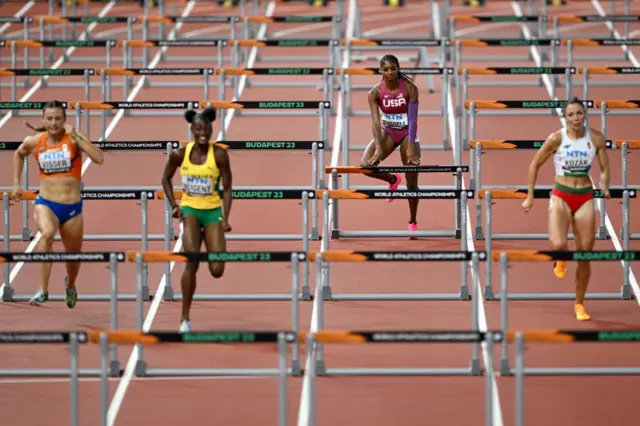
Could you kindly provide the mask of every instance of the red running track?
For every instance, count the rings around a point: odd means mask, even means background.
[[[480,378],[366,378],[321,378],[318,383],[318,424],[414,424],[418,416],[434,423],[457,425],[484,422],[484,381]],[[209,424],[204,418],[214,417],[225,424],[245,424],[253,422],[229,407],[251,406],[249,413],[264,424],[275,424],[275,381],[265,379],[133,380],[129,382],[113,380],[112,391],[127,389],[115,424]],[[618,426],[636,424],[633,413],[622,409],[631,403],[630,390],[638,386],[638,379],[621,377],[526,379],[526,423],[598,425],[615,414]],[[471,326],[470,302],[325,302],[325,328],[368,329],[409,329],[452,328],[464,330]],[[414,291],[457,291],[459,267],[431,263],[423,265],[333,265],[331,284],[335,292]],[[595,321],[585,324],[575,322],[568,302],[509,302],[511,326],[527,328],[621,327],[638,324],[637,301],[594,302],[586,304]],[[327,366],[467,366],[472,351],[467,347],[390,345],[383,347],[325,347]],[[57,302],[37,309],[21,303],[3,305],[6,329],[72,328],[81,325],[108,326],[107,303],[87,302],[70,311]],[[281,303],[194,303],[195,328],[281,328],[289,325],[288,308]],[[34,400],[49,413],[46,422],[36,411],[16,410],[9,415],[12,424],[68,424],[68,385],[61,381],[0,383],[3,401],[21,407]],[[231,367],[274,365],[276,359],[254,349],[221,348],[215,355],[210,350],[179,347],[146,348],[145,357],[151,367],[220,366]],[[85,175],[85,185],[158,185],[164,161],[161,154],[112,153],[102,167],[92,166]],[[250,161],[265,153],[232,152],[236,185],[306,184],[308,156],[298,161],[269,153],[271,162]],[[632,365],[630,346],[619,344],[613,348],[602,346],[530,346],[527,357],[531,365]],[[345,229],[406,229],[407,207],[405,202],[368,201],[364,206],[342,202],[340,220]],[[283,202],[261,210],[260,222],[254,219],[253,204],[265,201],[235,202],[231,222],[236,232],[290,232],[289,221],[297,231],[298,216],[288,218]],[[228,138],[315,138],[316,122],[302,118],[291,119],[288,128],[269,132],[273,119],[234,117],[229,128]],[[406,12],[391,12],[374,1],[361,1],[363,29],[371,37],[398,24],[397,35],[429,17],[419,4]],[[484,138],[542,138],[561,125],[556,117],[523,117],[513,129],[492,117],[482,117],[478,122],[478,135]],[[491,152],[483,157],[485,184],[525,183],[531,152]],[[546,206],[540,201],[525,218],[517,201],[500,201],[495,207],[494,232],[546,232]],[[261,265],[266,279],[255,280],[256,272],[228,266],[220,291],[287,291],[286,268]],[[129,227],[108,225],[114,209],[135,218],[139,212],[135,202],[86,202],[87,232],[137,232],[137,220]],[[184,125],[179,117],[159,120],[125,117],[116,126],[111,139],[125,139],[144,127],[147,138],[167,139],[178,128],[176,138],[182,138]],[[446,250],[460,247],[455,240],[330,241],[332,249]],[[50,367],[67,365],[64,349],[41,347],[9,348],[0,353],[13,367]],[[571,291],[570,274],[565,283],[557,283],[549,267],[547,277],[531,274],[532,264],[513,265],[510,284],[514,291]],[[470,88],[470,99],[549,99],[544,88]],[[449,202],[421,202],[418,221],[422,229],[451,227],[452,208]],[[617,291],[622,277],[620,265],[604,263],[594,266],[591,291]],[[179,303],[160,302],[150,325],[155,329],[173,329],[177,326]],[[96,383],[82,382],[82,424],[95,424],[98,406]],[[513,425],[511,378],[496,377],[502,420],[496,424]],[[84,265],[79,282],[85,292],[103,292],[108,283],[106,272]],[[189,88],[176,92],[158,88],[141,90],[136,100],[200,98],[200,92]],[[27,264],[12,282],[21,293],[31,293],[37,286],[37,268]],[[361,145],[370,141],[369,118],[350,118],[351,143]],[[633,137],[630,117],[610,117],[608,139]],[[297,378],[289,379],[289,423],[296,423],[302,383]],[[246,243],[231,241],[230,250],[259,249],[297,249],[297,243]],[[442,140],[440,120],[422,119],[420,137],[432,143]],[[279,89],[246,88],[241,100],[273,99],[283,92]],[[427,151],[423,154],[424,164],[452,164],[452,152]],[[499,327],[499,311],[496,301],[481,304],[489,327]],[[162,206],[151,203],[149,232],[162,233]],[[494,248],[546,248],[545,241],[494,242]],[[139,243],[86,243],[87,250],[137,249]],[[134,327],[135,314],[131,303],[120,303],[120,327]],[[125,264],[120,272],[122,292],[133,292],[136,273]],[[622,90],[593,88],[591,99],[627,99]],[[26,135],[20,118],[12,118],[4,127],[12,140]],[[80,91],[45,89],[32,99],[66,98]],[[612,201],[606,207],[614,230],[620,229],[620,208]],[[420,186],[450,184],[450,177],[422,175]],[[317,99],[321,94],[311,89],[297,89],[286,98]],[[83,366],[97,366],[97,352],[91,348],[82,348]],[[421,91],[421,107],[433,108],[439,101],[439,86],[434,96]],[[155,291],[162,274],[161,264],[149,271],[150,290]],[[611,152],[612,184],[620,184],[619,159]],[[312,305],[301,304],[301,328],[310,325]],[[210,279],[204,270],[199,275],[201,292],[209,291]],[[354,93],[354,107],[365,108],[365,91]],[[274,167],[287,167],[289,179],[269,175]],[[513,13],[510,4],[486,10],[493,14]],[[54,268],[52,288],[61,285],[62,268]],[[303,9],[278,4],[275,12],[284,14]],[[562,13],[596,13],[582,5],[579,12],[567,7]],[[131,351],[122,348],[119,358],[125,367]],[[541,174],[540,184],[550,184],[550,168]],[[2,153],[3,170],[10,170],[10,155]],[[612,249],[612,241],[599,241],[596,248]],[[12,251],[26,250],[26,244],[11,242]],[[178,283],[181,266],[173,269],[172,282]],[[282,49],[261,49],[261,53],[285,54]],[[353,152],[349,163],[357,165],[361,152]],[[371,184],[363,178],[356,178],[353,184]],[[124,175],[125,162],[136,168]],[[19,217],[20,207],[12,208],[12,217]],[[387,163],[400,164],[397,153]],[[151,243],[150,249],[162,249],[161,243]],[[313,128],[312,133],[300,131],[303,126]],[[262,62],[260,66],[287,66]],[[203,13],[198,5],[191,14]],[[353,66],[378,66],[373,62]],[[376,81],[362,77],[362,84]],[[476,48],[471,54],[487,53]],[[377,206],[379,215],[369,214]],[[12,232],[19,232],[14,220]],[[599,126],[596,116],[591,125]],[[482,244],[472,240],[478,250]],[[508,65],[492,62],[483,65]],[[169,66],[205,66],[199,64]]]

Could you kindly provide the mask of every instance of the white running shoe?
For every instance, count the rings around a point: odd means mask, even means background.
[[[180,325],[179,332],[179,333],[183,333],[190,332],[191,330],[190,322],[185,320],[183,320]]]

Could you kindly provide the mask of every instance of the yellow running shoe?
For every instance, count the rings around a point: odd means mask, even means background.
[[[576,319],[580,321],[587,321],[591,319],[591,317],[587,314],[583,305],[581,304],[575,304],[574,306],[574,310],[576,315]]]
[[[566,273],[566,262],[564,261],[558,261],[554,262],[554,274],[555,274],[557,278],[562,279],[565,277]]]

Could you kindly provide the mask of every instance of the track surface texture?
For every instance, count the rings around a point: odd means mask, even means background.
[[[127,346],[119,348],[118,357],[125,375],[110,381],[109,425],[211,425],[276,425],[277,391],[276,378],[143,379],[132,375],[138,352]],[[456,425],[484,424],[485,382],[483,377],[435,377],[320,377],[317,381],[316,425],[414,425],[420,423]],[[614,417],[616,426],[637,425],[635,413],[627,409],[640,380],[634,377],[527,377],[525,383],[525,424],[600,426]],[[324,329],[471,329],[471,301],[403,302],[329,302],[324,303]],[[460,265],[443,263],[359,264],[332,264],[330,284],[334,293],[385,292],[456,293],[459,289]],[[326,367],[469,367],[471,345],[387,345],[325,345]],[[576,323],[568,301],[509,301],[509,323],[511,328],[622,328],[640,325],[637,300],[585,302],[593,321]],[[69,424],[69,387],[67,379],[0,379],[0,399],[4,405],[3,424],[31,426]],[[73,311],[58,301],[36,308],[22,302],[2,303],[2,330],[72,329],[109,326],[109,303],[80,301]],[[311,185],[311,158],[308,152],[230,151],[235,186]],[[276,367],[275,352],[258,347],[200,347],[166,345],[145,347],[144,356],[150,368],[237,367]],[[193,329],[286,329],[291,327],[289,302],[193,302]],[[85,187],[128,186],[159,187],[166,156],[161,152],[109,151],[102,167],[86,162],[83,176]],[[222,279],[212,280],[205,266],[199,269],[197,293],[286,293],[290,287],[288,264],[229,264]],[[411,2],[403,9],[390,9],[373,0],[359,0],[362,38],[426,35],[433,24],[427,0]],[[533,343],[527,347],[527,366],[633,366],[632,347],[628,344],[549,345]],[[310,117],[256,117],[235,115],[214,125],[214,137],[224,124],[229,140],[310,140],[318,138],[318,118]],[[299,201],[236,200],[230,220],[234,233],[298,233],[301,227]],[[408,215],[407,201],[340,202],[340,229],[406,230]],[[180,113],[171,117],[136,117],[113,115],[107,118],[108,140],[184,140],[188,129]],[[140,233],[139,200],[89,200],[84,204],[86,233]],[[478,117],[477,139],[543,139],[562,124],[557,116],[501,117]],[[532,151],[492,150],[483,155],[482,183],[525,185]],[[459,250],[459,239],[346,239],[312,243],[310,249],[379,250]],[[511,292],[572,292],[574,268],[571,263],[565,281],[557,282],[550,264],[512,264],[509,271]],[[546,200],[536,200],[534,209],[525,216],[518,200],[499,200],[494,206],[493,232],[547,232]],[[67,348],[52,346],[10,346],[0,347],[5,368],[67,368]],[[545,87],[469,88],[468,100],[548,100],[553,95],[564,100],[563,86],[551,95]],[[151,77],[151,87],[143,87],[129,100],[204,101],[203,88],[153,87],[153,81],[196,81],[197,77]],[[326,55],[326,48],[259,47],[248,67],[324,67],[328,62],[270,62],[269,55]],[[158,297],[145,304],[144,330],[177,330],[181,302],[167,302]],[[322,92],[312,88],[264,88],[245,85],[239,100],[322,100]],[[174,62],[152,61],[158,68],[211,67],[216,57],[209,48],[168,48],[164,54]],[[429,200],[419,204],[419,229],[450,229],[453,225],[453,201]],[[309,395],[305,378],[288,378],[288,424],[309,425]],[[526,55],[529,48],[464,48],[461,67],[541,66],[532,59],[518,62],[466,61],[465,56]],[[493,385],[499,397],[494,406],[495,425],[513,425],[513,378],[496,375]],[[590,292],[618,292],[623,277],[621,263],[593,263]],[[79,295],[108,292],[109,280],[105,264],[84,264],[78,277]],[[90,378],[80,383],[80,425],[98,425],[98,382]],[[18,88],[17,100],[83,100],[83,88]],[[31,295],[38,288],[38,264],[12,265],[11,283],[18,295]],[[621,206],[614,199],[606,203],[608,240],[597,241],[595,249],[620,249]],[[576,48],[576,55],[620,55],[617,62],[574,61],[574,66],[639,66],[636,55],[625,61],[621,47]],[[268,25],[270,37],[312,37],[330,35],[330,25]],[[336,15],[335,5],[315,10],[304,4],[266,3],[261,15]],[[456,29],[467,37],[496,36],[522,30],[519,24],[459,24]],[[168,9],[168,14],[187,16],[240,14],[239,9],[224,10],[213,4],[188,2]],[[451,14],[511,15],[528,13],[513,2],[500,2],[480,10],[454,6]],[[606,139],[637,139],[632,131],[633,116],[608,116]],[[22,120],[36,122],[37,117],[1,117],[2,141],[22,140],[28,133]],[[182,38],[227,37],[228,25],[189,24],[179,29]],[[348,130],[351,145],[366,145],[371,139],[370,117],[350,117]],[[586,15],[609,12],[608,5],[594,0],[549,10],[549,14]],[[300,242],[227,242],[228,250],[299,250]],[[136,5],[91,4],[91,16],[142,16],[143,10]],[[498,301],[477,300],[481,329],[501,327]],[[443,139],[441,118],[420,118],[419,137],[423,144],[439,143]],[[78,48],[60,68],[104,67],[93,59],[104,51]],[[140,242],[86,241],[85,251],[140,250]],[[0,16],[48,14],[45,5],[2,4]],[[317,300],[300,304],[300,329],[318,329]],[[437,77],[435,94],[427,93],[425,78],[417,76],[422,109],[440,107],[441,86]],[[119,292],[134,294],[136,283],[135,265],[122,263],[119,269]],[[591,87],[589,99],[631,99],[629,88]],[[149,234],[163,233],[163,202],[149,201]],[[119,302],[119,328],[134,329],[137,323],[134,302]],[[90,36],[105,39],[126,39],[121,25],[99,23]],[[547,249],[547,241],[494,241],[494,249]],[[149,264],[148,283],[151,294],[162,294],[164,264]],[[587,31],[609,36],[604,23],[563,27],[562,39]],[[454,164],[453,151],[422,151],[423,164]],[[0,181],[9,186],[12,178],[12,151],[0,152]],[[420,188],[454,184],[446,174],[420,174]],[[97,368],[99,360],[96,347],[81,347],[80,368]],[[455,86],[446,106],[452,142],[459,143],[454,122]],[[62,294],[64,266],[54,265],[50,292]],[[612,185],[621,184],[620,154],[610,150]],[[11,206],[11,234],[21,233],[22,204]],[[329,124],[329,140],[335,151],[344,128],[332,118]],[[352,105],[357,110],[367,109],[366,90],[353,90]],[[21,38],[20,25],[0,26],[0,37]],[[172,263],[171,284],[178,293],[183,265]],[[35,251],[34,242],[11,241],[11,252]],[[541,171],[538,184],[551,185],[552,169],[550,163]],[[342,165],[340,153],[326,150],[325,164]],[[347,1],[347,36],[353,37],[353,6]],[[469,202],[468,230],[475,230],[475,203]],[[91,138],[100,138],[100,119],[91,118]],[[366,177],[352,176],[351,185],[377,185]],[[352,82],[373,86],[378,77],[357,77]],[[378,67],[378,61],[353,61],[352,67]],[[209,57],[201,62],[180,62],[182,55]],[[30,158],[30,185],[38,185],[34,162]],[[357,166],[363,151],[352,151],[348,164]],[[468,238],[469,250],[484,249],[484,243]],[[121,86],[112,90],[112,100],[125,100]],[[251,81],[283,81],[289,77],[266,76]],[[400,165],[400,155],[395,152],[385,164]],[[494,289],[499,289],[499,269],[493,265]],[[98,86],[91,88],[90,100],[101,100]],[[472,81],[500,80],[498,76],[474,76]],[[164,250],[162,241],[151,241],[149,250]],[[0,100],[10,100],[10,89],[1,87]],[[503,79],[536,81],[537,76],[507,77]],[[589,125],[600,128],[600,116],[592,115]],[[633,186],[639,177],[630,167],[629,182]],[[55,48],[50,68],[64,51]],[[635,295],[639,292],[632,263],[632,282]],[[211,85],[209,99],[218,99],[216,86]],[[375,56],[407,53],[377,50]],[[3,49],[2,67],[7,67],[8,49]],[[463,164],[470,164],[469,151],[463,152]],[[142,38],[140,25],[136,24],[134,38]],[[582,84],[576,84],[574,94],[582,96]],[[334,109],[340,108],[337,93],[333,95]],[[488,353],[482,350],[479,361],[484,365]],[[227,87],[225,100],[231,100],[234,92]],[[150,62],[156,55],[158,48],[149,49]],[[495,350],[494,365],[499,366],[499,350]],[[484,266],[478,279],[484,289]],[[639,232],[632,215],[631,232]],[[314,265],[309,269],[314,292]],[[71,81],[67,77],[49,79],[56,82]],[[39,38],[35,24],[30,38]],[[618,77],[594,76],[591,81]],[[567,64],[565,47],[560,65]],[[171,250],[182,250],[178,239]],[[436,24],[435,36],[445,36]],[[37,49],[30,49],[30,57],[37,58]],[[114,49],[114,57],[121,57],[120,47]],[[26,409],[36,402],[38,410]]]

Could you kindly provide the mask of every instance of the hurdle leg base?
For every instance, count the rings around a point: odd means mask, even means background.
[[[510,376],[512,375],[512,371],[509,364],[509,360],[507,359],[501,359],[500,364],[500,375],[505,376]]]
[[[476,226],[475,237],[476,240],[483,240],[485,239],[484,234],[482,228],[482,226]]]
[[[152,300],[148,286],[145,285],[142,289],[142,299],[145,301],[150,301]]]
[[[30,228],[26,227],[25,226],[22,230],[22,234],[21,237],[23,241],[29,241],[32,239],[33,235]]]
[[[162,298],[163,301],[173,301],[174,297],[174,292],[172,287],[170,286],[165,286],[163,291]]]
[[[328,301],[332,300],[332,294],[330,286],[324,286],[322,289],[322,294],[323,300]]]
[[[456,229],[455,232],[455,239],[460,240],[461,238],[461,231],[460,229]]]
[[[324,376],[327,374],[326,367],[324,360],[316,360],[315,372],[316,376]]]
[[[470,297],[468,286],[464,285],[465,286],[461,286],[460,291],[460,300],[471,300],[471,295]]]
[[[632,300],[633,298],[633,296],[631,290],[630,285],[626,284],[623,284],[621,287],[621,291],[622,299],[627,300]]]
[[[2,293],[2,301],[5,302],[9,302],[13,301],[14,290],[13,287],[11,287],[9,283],[6,283]]]
[[[609,238],[608,233],[607,235],[606,227],[604,226],[600,226],[596,234],[596,239],[603,240],[608,240]]]
[[[120,377],[121,375],[121,369],[120,364],[118,360],[112,360],[110,364],[109,371],[109,377]]]
[[[334,240],[339,240],[340,234],[340,233],[339,229],[332,229],[331,232],[331,239]]]
[[[317,241],[320,240],[320,234],[318,229],[319,228],[314,226],[313,228],[312,226],[311,232],[310,239],[313,240]]]
[[[300,365],[299,360],[294,360],[296,361],[292,361],[291,370],[291,375],[294,376],[301,376],[302,374],[301,368]]]
[[[494,293],[492,288],[490,285],[486,285],[488,286],[485,286],[484,297],[485,295],[485,300],[489,301],[490,300],[497,300],[495,293]]]
[[[135,370],[134,368],[134,373],[136,377],[143,377],[147,375],[147,364],[145,360],[138,360],[136,363]]]
[[[308,286],[303,286],[300,296],[301,300],[305,301],[309,301],[313,300],[313,296],[311,295],[310,290]]]
[[[478,359],[474,359],[471,361],[470,368],[470,374],[473,375],[478,376],[482,375],[482,368],[480,367],[480,363]]]

